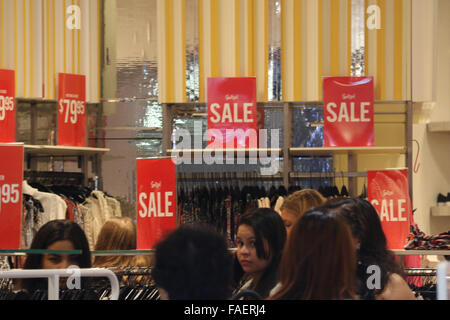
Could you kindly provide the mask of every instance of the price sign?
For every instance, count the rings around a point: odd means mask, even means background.
[[[23,163],[23,156],[24,150],[23,145],[0,145],[0,174],[0,249],[19,249],[20,244],[21,226],[22,198]]]
[[[373,85],[373,77],[325,77],[323,83],[324,121],[324,147],[331,147],[374,146],[374,140]]]
[[[85,76],[81,75],[59,73],[58,76],[59,91],[58,106],[58,145],[79,146],[86,146],[86,108],[85,93],[86,89],[85,80]]]
[[[138,159],[137,162],[137,217],[137,249],[151,249],[170,232],[176,228],[176,190],[175,163],[170,159]]]
[[[15,75],[14,70],[8,70],[0,69],[0,136],[0,142],[15,142],[15,79]]]

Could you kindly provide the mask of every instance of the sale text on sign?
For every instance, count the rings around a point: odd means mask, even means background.
[[[9,142],[15,142],[15,78],[15,74],[14,70],[10,70],[0,69],[0,142],[8,143]]]
[[[24,150],[23,145],[18,146],[8,145],[0,145],[0,174],[0,249],[19,249],[20,244],[21,226],[22,200],[23,159]]]
[[[208,138],[209,142],[208,147],[213,148],[256,148],[258,144],[258,116],[256,98],[256,78],[252,77],[246,77],[242,78],[208,78],[207,86],[208,114]]]
[[[85,99],[86,95],[86,81],[84,75],[79,75],[59,73],[58,76],[59,91],[58,108],[58,145],[79,146],[86,146],[86,103]]]
[[[405,168],[401,170],[392,170],[368,171],[368,198],[377,211],[381,221],[382,227],[387,239],[387,244],[389,249],[403,249],[409,234],[409,219],[411,212],[411,205],[409,196],[408,177],[408,172]]]
[[[165,159],[137,159],[137,208],[138,212],[137,217],[137,249],[151,249],[170,232],[176,228],[176,177],[175,164],[171,158]]]
[[[374,146],[374,140],[373,101],[373,77],[325,77],[323,84],[324,124],[324,147],[330,147]]]

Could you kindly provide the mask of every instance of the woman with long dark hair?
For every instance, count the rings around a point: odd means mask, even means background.
[[[367,200],[356,198],[348,198],[328,202],[325,207],[336,212],[344,217],[351,229],[354,241],[354,245],[357,252],[358,261],[357,270],[358,292],[361,299],[398,300],[415,299],[414,294],[404,279],[404,274],[402,269],[396,261],[393,253],[387,249],[387,241],[381,225],[379,216],[375,208]],[[375,269],[380,271],[379,283],[368,278],[375,274]],[[367,269],[371,266],[375,266],[369,269]]]
[[[27,254],[26,260],[24,265],[24,269],[65,269],[73,265],[82,268],[91,268],[91,255],[88,241],[84,232],[78,224],[69,220],[52,220],[42,226],[34,237],[30,249],[65,250],[81,250],[81,254],[59,254],[53,253],[37,254],[31,253]],[[22,288],[27,290],[30,293],[38,289],[47,289],[47,279],[22,279]],[[60,288],[65,286],[64,278],[60,278]]]
[[[242,215],[239,220],[236,238],[236,244],[237,248],[236,255],[237,260],[244,273],[241,283],[245,283],[235,292],[235,297],[242,290],[248,289],[256,292],[263,298],[267,298],[271,290],[277,283],[279,279],[278,267],[281,260],[282,251],[286,240],[286,230],[279,214],[273,210],[268,208],[260,208],[256,209],[252,209]]]
[[[270,300],[331,300],[356,299],[355,286],[356,257],[349,228],[343,218],[331,211],[319,207],[307,211],[300,220],[295,223],[288,238],[283,254],[280,267],[280,285],[275,288]]]

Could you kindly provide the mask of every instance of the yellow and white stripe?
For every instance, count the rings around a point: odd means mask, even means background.
[[[159,96],[162,102],[186,102],[186,79],[185,75],[186,65],[186,49],[185,30],[186,26],[185,21],[185,0],[158,0],[157,4],[158,18],[158,51],[159,55],[158,68]]]
[[[409,47],[410,27],[409,28],[411,0],[365,0],[366,22],[368,17],[367,12],[368,5],[378,5],[380,9],[381,24],[380,29],[370,30],[365,26],[366,42],[366,54],[365,58],[366,68],[366,75],[370,75],[374,76],[375,86],[375,100],[407,100],[410,98],[409,77],[409,70],[408,66],[410,53]]]
[[[324,76],[351,76],[351,0],[318,0],[318,30],[317,35],[319,44],[318,72],[318,77],[314,77],[319,83],[318,95],[315,96],[316,100],[322,100],[322,82]],[[311,77],[308,74],[306,79],[311,78]],[[308,43],[305,48],[309,48]]]
[[[26,98],[36,98],[57,99],[56,85],[57,75],[60,72],[83,74],[87,76],[87,102],[98,102],[100,98],[100,43],[101,39],[100,20],[101,16],[100,5],[101,1],[77,0],[0,0],[0,68],[14,69],[16,74],[16,96]],[[66,28],[66,10],[69,5],[78,5],[81,9],[81,30],[70,30]]]
[[[322,81],[324,76],[351,76],[352,0],[282,0],[281,34],[283,97],[284,101],[322,101]],[[268,55],[269,21],[275,13],[269,11],[269,0],[198,0],[198,10],[197,15],[199,30],[200,101],[206,101],[206,78],[211,77],[230,77],[257,76],[257,101],[268,101]],[[410,95],[409,75],[410,47],[410,14],[411,0],[365,0],[365,9],[372,4],[377,4],[381,10],[382,29],[369,31],[365,26],[365,75],[372,75],[375,79],[375,100],[407,100]],[[165,102],[174,101],[183,103],[185,96],[176,92],[182,92],[185,80],[185,69],[179,70],[183,66],[182,59],[185,55],[185,48],[182,44],[182,37],[173,31],[160,36],[159,48],[160,61],[160,78],[164,78],[160,86],[160,101]],[[159,30],[166,30],[171,24],[173,29],[184,33],[183,24],[179,25],[180,18],[175,19],[172,24],[164,19],[169,13],[165,9],[175,11],[182,7],[182,0],[169,0],[170,6],[159,0]],[[169,75],[165,74],[165,69],[176,68]],[[168,37],[172,37],[171,44],[166,43]],[[173,53],[164,53],[172,47]],[[187,16],[182,19],[190,19],[194,17]]]
[[[242,77],[253,76],[257,77],[258,100],[267,101],[268,40],[268,0],[198,0],[197,5],[199,60],[200,101],[206,101],[206,86],[208,77]],[[168,1],[158,0],[157,4],[158,18],[158,79],[160,84],[159,98],[160,102],[186,102],[185,85],[185,73],[186,69],[185,54],[186,49],[184,36],[186,27],[184,21],[193,17],[185,16],[185,0],[172,0]]]

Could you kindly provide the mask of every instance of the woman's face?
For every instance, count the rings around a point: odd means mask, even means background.
[[[43,254],[42,263],[42,269],[65,269],[73,265],[78,265],[79,263],[78,261],[79,257],[78,255],[60,254]],[[67,240],[60,240],[62,241],[57,241],[47,247],[47,250],[75,250],[73,245],[71,241]]]
[[[255,244],[256,243],[256,239],[253,228],[251,226],[243,224],[238,227],[237,235],[236,240],[237,250],[237,254],[238,260],[242,267],[245,272],[250,274],[253,276],[257,275],[263,272],[268,266],[270,262],[270,258],[268,259],[262,259],[258,257]]]
[[[282,210],[281,211],[281,217],[284,223],[286,229],[287,235],[288,237],[289,235],[291,230],[297,218],[295,214],[288,210],[284,209]]]

